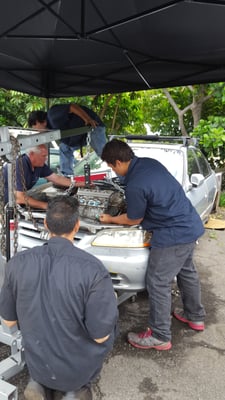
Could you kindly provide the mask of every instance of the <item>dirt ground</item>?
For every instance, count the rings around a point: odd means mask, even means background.
[[[158,352],[154,350],[139,350],[132,347],[126,341],[127,332],[131,330],[137,331],[146,327],[148,314],[148,301],[146,292],[138,294],[135,303],[128,300],[119,306],[120,316],[120,334],[110,355],[104,364],[99,381],[93,386],[94,400],[187,400],[191,398],[195,400],[223,400],[225,396],[225,364],[224,360],[225,348],[225,230],[206,229],[204,235],[200,239],[195,252],[195,263],[200,276],[202,291],[202,301],[206,310],[206,328],[204,332],[196,333],[180,322],[172,319],[172,350],[164,352]],[[14,385],[18,387],[19,400],[24,400],[23,391],[28,378],[26,367],[22,372],[9,380]],[[172,307],[180,303],[179,292],[174,288],[173,294]],[[220,209],[213,217],[225,221],[225,209]],[[1,359],[5,359],[7,351],[5,345],[0,344],[0,351]]]

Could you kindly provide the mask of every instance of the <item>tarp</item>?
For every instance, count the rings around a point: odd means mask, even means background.
[[[76,95],[85,95],[122,92],[155,88],[224,81],[225,73],[225,0],[216,1],[180,0],[175,1],[155,0],[2,0],[0,7],[0,87],[24,92],[49,98]]]

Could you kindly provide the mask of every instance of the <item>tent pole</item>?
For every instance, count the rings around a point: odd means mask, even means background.
[[[50,143],[47,144],[48,151],[48,155],[47,160],[49,161],[47,161],[49,168],[50,166]],[[46,97],[46,109],[47,113],[49,109],[50,100],[49,102],[49,97]]]
[[[149,83],[143,75],[139,69],[135,64],[128,53],[127,50],[124,50],[124,53],[126,57],[130,63],[134,68],[138,74],[147,86],[149,90],[150,89],[152,88]]]

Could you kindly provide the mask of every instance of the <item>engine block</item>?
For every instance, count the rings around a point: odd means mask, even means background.
[[[109,189],[105,189],[87,188],[79,188],[76,196],[77,196],[79,203],[79,210],[81,218],[87,218],[93,220],[98,220],[100,214],[104,213],[108,213],[111,215],[117,215],[125,211],[126,208],[124,196],[122,192]]]

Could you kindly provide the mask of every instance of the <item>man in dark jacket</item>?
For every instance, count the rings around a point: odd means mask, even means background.
[[[82,127],[90,125],[93,128],[90,134],[90,145],[100,157],[101,156],[102,150],[106,142],[105,125],[96,113],[92,110],[84,106],[81,106],[77,104],[67,104],[60,104],[52,106],[47,113],[43,111],[35,111],[30,114],[28,120],[28,125],[35,129],[57,129],[64,130]],[[63,175],[70,176],[74,174],[73,170],[74,164],[74,151],[80,149],[87,144],[87,133],[66,138],[60,140],[60,170]]]
[[[91,383],[99,374],[105,357],[112,348],[114,341],[118,314],[117,303],[109,273],[97,258],[74,246],[73,242],[74,236],[79,228],[78,211],[78,203],[75,198],[62,195],[53,199],[48,206],[45,223],[51,237],[49,241],[43,245],[18,253],[7,263],[5,279],[0,296],[0,314],[6,325],[11,326],[18,321],[23,339],[26,361],[31,378],[25,391],[25,399],[30,400],[47,400],[46,393],[57,390],[62,392],[63,399],[86,400],[92,400]]]

